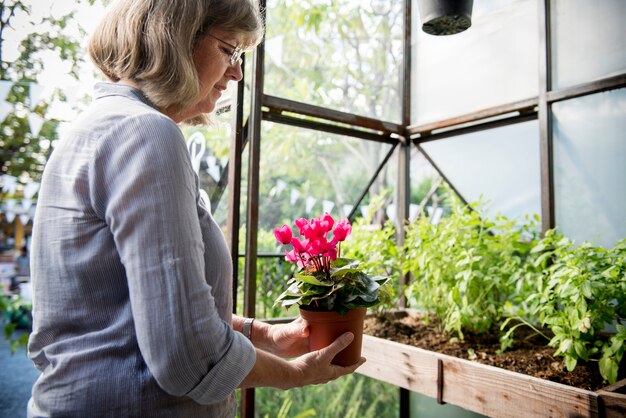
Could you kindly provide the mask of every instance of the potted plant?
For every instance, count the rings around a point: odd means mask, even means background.
[[[295,237],[290,226],[284,225],[274,230],[275,237],[282,245],[291,245],[292,251],[286,251],[285,259],[298,265],[302,269],[287,282],[288,288],[277,298],[276,303],[288,308],[293,305],[299,305],[301,315],[309,324],[310,331],[309,342],[311,350],[317,350],[328,345],[343,333],[349,331],[354,334],[354,341],[333,359],[333,363],[344,366],[356,363],[360,359],[363,325],[363,321],[367,308],[378,304],[381,285],[387,282],[388,278],[379,276],[371,276],[360,269],[358,261],[341,257],[341,243],[350,235],[352,228],[347,218],[336,222],[328,212],[318,217],[310,220],[302,218],[293,221],[301,237]]]

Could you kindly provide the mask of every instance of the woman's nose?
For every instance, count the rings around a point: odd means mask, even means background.
[[[235,64],[231,65],[228,67],[226,75],[227,75],[229,79],[236,81],[240,81],[243,77],[242,66],[242,61],[240,58]]]

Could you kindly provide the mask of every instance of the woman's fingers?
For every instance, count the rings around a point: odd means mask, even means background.
[[[271,346],[264,348],[281,357],[286,358],[296,357],[309,352],[309,326],[307,322],[300,317],[290,323],[284,324],[271,325],[269,333]]]
[[[363,357],[355,364],[348,366],[340,366],[331,363],[334,357],[351,343],[354,339],[354,335],[350,332],[346,332],[340,336],[328,346],[319,350],[304,355],[295,360],[292,364],[300,371],[301,378],[299,385],[326,383],[337,378],[352,373],[367,360]]]
[[[354,338],[354,334],[350,332],[346,332],[340,336],[328,346],[324,348],[319,350],[321,354],[325,357],[330,356],[331,359],[340,352],[344,349],[347,348]]]

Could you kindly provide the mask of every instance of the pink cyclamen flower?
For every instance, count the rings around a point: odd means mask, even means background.
[[[276,238],[280,243],[285,245],[290,243],[292,238],[292,231],[290,227],[288,225],[284,224],[282,227],[274,229],[274,234]]]
[[[348,219],[343,219],[337,223],[333,232],[334,239],[338,241],[343,241],[350,235],[352,228],[350,223]]]
[[[298,260],[297,254],[296,254],[295,250],[291,250],[293,251],[285,251],[285,260],[289,262],[297,262]]]
[[[303,218],[298,218],[300,219],[296,219],[294,222],[299,231],[301,235],[304,235],[304,230],[309,228],[309,223],[307,219]]]
[[[299,239],[295,237],[291,239],[290,243],[293,247],[296,253],[300,254],[303,253],[308,252],[310,245],[308,240],[304,239]]]
[[[293,251],[286,251],[285,254],[285,260],[289,262],[295,262],[299,268],[304,268],[305,265],[302,258],[298,257],[298,255],[295,250],[291,250]]]
[[[336,247],[332,247],[330,250],[323,254],[325,258],[326,257],[329,257],[331,261],[337,260],[338,252]]]
[[[319,238],[310,241],[310,245],[308,251],[313,256],[322,254],[322,255],[326,253],[336,246],[329,242],[324,238]]]
[[[335,222],[331,215],[327,212],[324,213],[324,214],[318,217],[318,220],[323,231],[326,233],[330,232]]]
[[[326,232],[322,223],[319,219],[311,219],[307,226],[303,227],[302,231],[304,236],[311,241],[324,237]]]

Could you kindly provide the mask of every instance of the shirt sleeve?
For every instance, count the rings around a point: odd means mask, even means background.
[[[219,317],[209,285],[204,278],[204,245],[197,212],[197,178],[192,168],[181,131],[171,120],[160,114],[145,114],[127,119],[117,124],[100,144],[90,170],[90,188],[96,212],[105,219],[126,272],[130,302],[139,348],[150,371],[162,389],[173,395],[190,397],[199,403],[210,404],[226,398],[246,376],[255,363],[255,350],[249,341]]]

